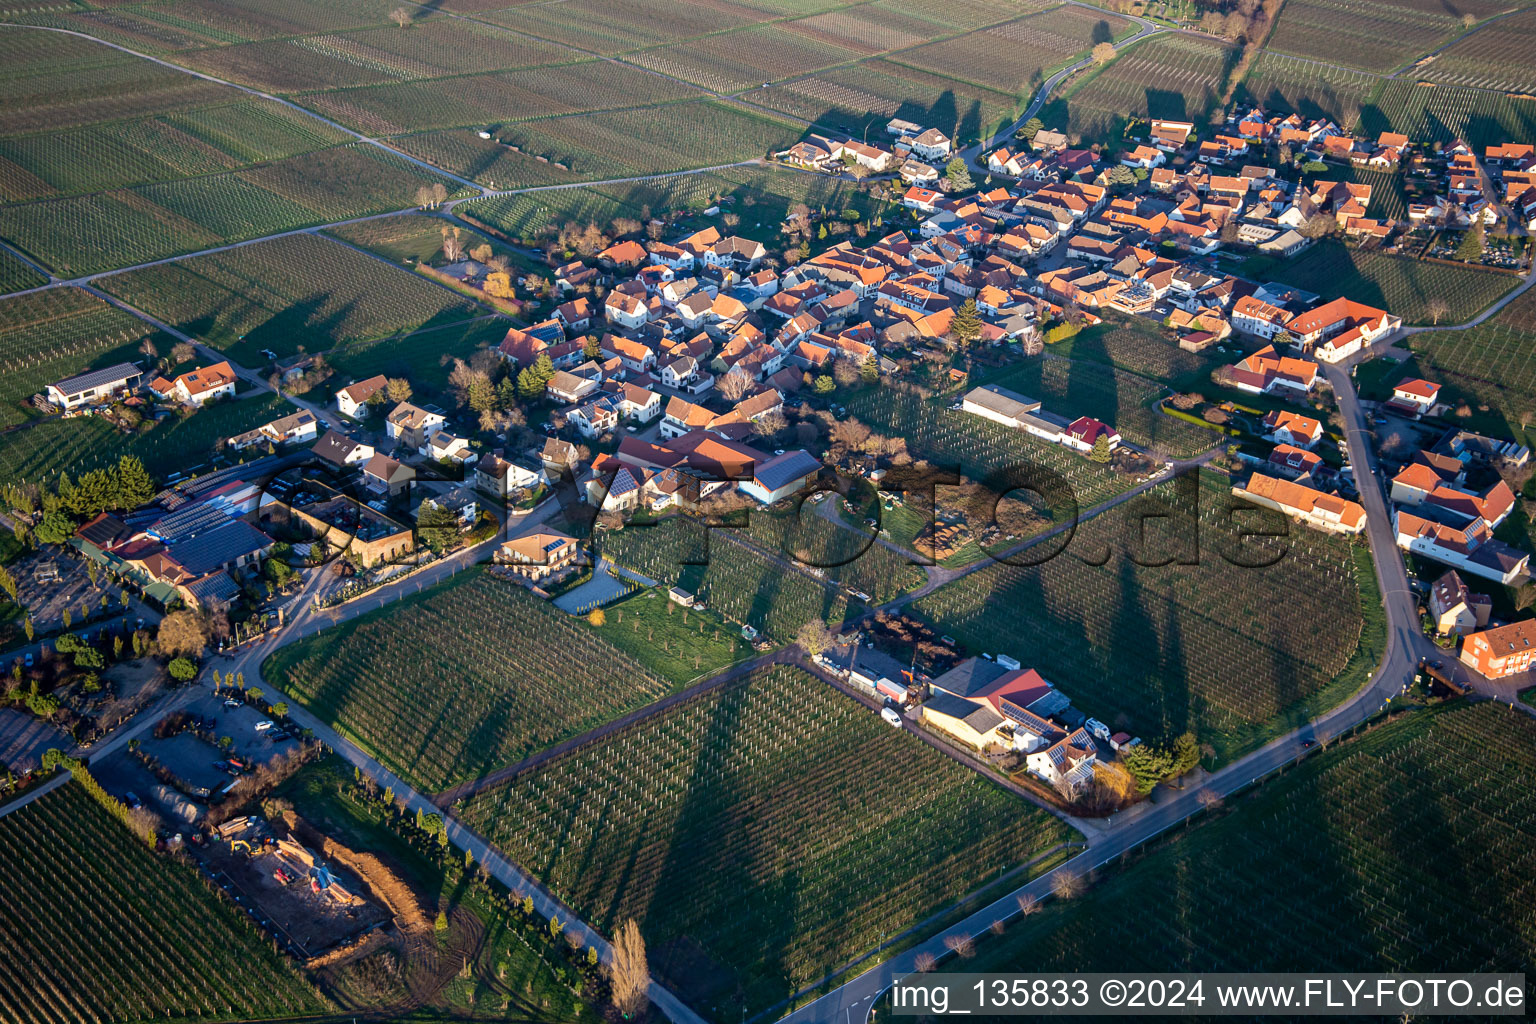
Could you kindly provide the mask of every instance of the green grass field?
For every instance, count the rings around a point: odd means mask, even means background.
[[[587,625],[610,644],[623,651],[651,671],[675,683],[681,684],[712,675],[732,663],[752,654],[752,647],[740,638],[739,630],[712,611],[690,611],[670,601],[664,588],[646,588],[604,607],[605,622],[601,626]]]
[[[551,608],[513,584],[472,569],[381,612],[372,612],[279,650],[263,667],[265,677],[369,750],[402,777],[429,789],[438,789],[510,763],[664,695],[670,687],[664,680],[604,641],[585,624]]]
[[[1241,541],[1238,530],[1268,528],[1285,522],[1275,513],[1253,511],[1231,516],[1229,487],[1214,473],[1200,480],[1197,514],[1171,483],[1080,525],[1063,552],[1055,540],[1031,552],[1040,565],[994,565],[938,589],[914,606],[939,632],[956,637],[970,652],[1009,653],[1059,686],[1084,712],[1150,741],[1192,730],[1225,761],[1251,749],[1333,703],[1365,680],[1347,671],[1358,648],[1367,661],[1382,648],[1369,555],[1348,541],[1292,525],[1281,541]],[[1140,518],[1173,511],[1175,519]],[[1277,558],[1261,569],[1244,566]]]
[[[601,553],[616,563],[669,586],[676,585],[705,600],[709,607],[734,623],[751,625],[776,642],[789,643],[806,622],[819,618],[835,625],[847,615],[849,602],[836,585],[805,571],[790,570],[721,535],[727,530],[709,530],[685,516],[669,516],[651,526],[633,525],[621,530],[598,533],[596,544]]]
[[[626,918],[636,919],[645,935],[653,974],[709,1020],[728,1022],[759,1011],[981,885],[1071,837],[1064,825],[918,740],[891,729],[875,715],[798,670],[779,668],[674,708],[471,800],[459,810],[465,820],[607,934]],[[909,865],[899,885],[890,884],[893,865]]]
[[[1410,714],[1316,756],[1250,794],[1231,800],[1219,819],[1194,828],[1111,874],[1072,902],[1051,901],[998,939],[982,939],[966,971],[1047,971],[1245,972],[1258,971],[1520,971],[1536,957],[1536,860],[1531,840],[1532,792],[1519,782],[1535,771],[1536,729],[1530,718],[1498,705],[1457,703]]]
[[[435,324],[467,320],[487,310],[427,280],[388,265],[335,241],[311,235],[296,235],[104,278],[100,286],[115,296],[225,352],[242,365],[259,366],[265,362],[264,349],[283,357],[302,351],[318,352],[365,342]]]
[[[322,1011],[326,1002],[272,948],[271,941],[190,866],[156,854],[99,805],[75,781],[0,819],[0,850],[15,876],[0,894],[0,915],[6,923],[8,953],[0,970],[0,1013],[8,1020],[51,1024],[87,1020],[250,1020]]]

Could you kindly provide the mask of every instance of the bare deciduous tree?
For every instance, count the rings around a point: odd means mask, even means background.
[[[722,396],[734,403],[740,401],[752,386],[752,379],[746,372],[733,368],[718,379],[716,387]]]
[[[958,932],[944,937],[944,945],[959,956],[963,958],[968,958],[974,954],[974,944],[970,935],[962,932]]]
[[[627,919],[621,926],[612,944],[612,958],[609,968],[613,1003],[624,1015],[633,1017],[644,1009],[648,1001],[647,991],[650,981],[644,940],[634,919]]]
[[[401,28],[408,27],[411,22],[411,17],[410,13],[404,6],[393,9],[390,14],[390,19],[394,22]]]
[[[1080,876],[1063,871],[1058,874],[1053,885],[1053,892],[1058,899],[1067,900],[1079,895],[1083,890],[1084,884]]]

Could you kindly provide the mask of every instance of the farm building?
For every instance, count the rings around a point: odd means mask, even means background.
[[[67,411],[86,406],[99,404],[130,391],[139,385],[144,375],[135,363],[125,362],[65,379],[47,386],[46,392],[49,401]]]

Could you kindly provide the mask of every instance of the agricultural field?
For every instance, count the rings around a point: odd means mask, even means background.
[[[222,43],[245,42],[269,38],[298,36],[312,33],[349,30],[386,24],[386,11],[368,0],[331,0],[322,6],[294,5],[283,0],[180,0],[136,8],[140,15],[156,22],[193,28],[211,35]]]
[[[765,509],[753,509],[747,531],[753,542],[777,556],[787,558],[808,568],[819,569],[831,580],[853,590],[870,595],[874,604],[882,604],[919,587],[927,580],[923,569],[908,558],[872,541],[868,532],[855,533],[835,525],[824,518],[818,505],[806,501],[800,508],[797,516],[793,507],[787,512]],[[839,501],[836,495],[830,495],[822,501]]]
[[[503,188],[661,173],[761,158],[768,151],[785,148],[802,134],[797,127],[738,105],[710,102],[682,102],[646,108],[538,119],[505,125],[498,133],[501,142],[480,140],[470,131],[453,131],[401,136],[390,143],[407,153],[482,184]]]
[[[1448,143],[1460,137],[1480,153],[1488,145],[1507,141],[1536,138],[1536,101],[1499,93],[1453,86],[1425,87],[1403,79],[1386,80],[1361,112],[1360,131],[1370,137],[1387,130],[1405,133],[1415,141]]]
[[[658,47],[629,55],[626,60],[646,68],[689,81],[717,93],[731,93],[856,60],[866,55],[862,51],[794,34],[777,25],[766,25],[711,37],[706,45],[688,43]]]
[[[456,18],[426,18],[403,30],[393,25],[344,33],[330,33],[220,47],[178,54],[178,61],[215,76],[276,93],[286,93],[359,86],[560,63],[582,58],[578,52],[476,21]]]
[[[950,34],[972,30],[1006,21],[1052,7],[1052,0],[879,0],[871,6],[880,13],[888,12],[932,22],[940,28],[934,35],[942,34],[945,29]]]
[[[1365,619],[1377,599],[1369,554],[1347,540],[1284,524],[1278,513],[1256,510],[1232,516],[1233,499],[1224,475],[1201,474],[1197,513],[1171,482],[1081,524],[1065,550],[1034,566],[993,565],[938,589],[913,607],[940,632],[957,637],[970,651],[1005,652],[1038,669],[1087,713],[1150,741],[1192,730],[1223,762],[1251,749],[1337,701],[1365,679],[1346,672],[1358,647],[1371,665],[1384,643]],[[1243,541],[1241,532],[1277,527],[1289,536]],[[1175,519],[1145,520],[1141,517],[1172,511]],[[1039,643],[1041,637],[1063,638],[1064,642]]]
[[[1536,60],[1536,11],[1527,10],[1486,26],[1437,55],[1433,62],[1417,70],[1415,74],[1427,79],[1442,83],[1524,93],[1536,92],[1536,74],[1532,70]]]
[[[0,852],[17,876],[0,894],[0,918],[6,922],[7,967],[0,969],[0,1015],[11,1021],[50,1024],[85,1020],[256,1019],[322,1011],[327,1004],[272,948],[270,941],[191,867],[155,853],[87,793],[82,782],[73,782],[0,819]]]
[[[280,649],[263,667],[264,676],[414,784],[432,790],[482,775],[665,695],[667,682],[597,637],[584,623],[562,614],[515,585],[474,569],[430,590]]]
[[[240,364],[258,366],[267,361],[262,352],[269,349],[282,358],[302,350],[318,352],[481,315],[484,309],[429,281],[393,267],[332,240],[304,233],[103,278],[101,286],[116,297],[228,354]]]
[[[1042,401],[1046,409],[1073,420],[1079,415],[1090,415],[1116,428],[1127,441],[1138,446],[1160,449],[1173,457],[1190,457],[1213,446],[1217,438],[1209,431],[1163,414],[1156,407],[1166,389],[1144,378],[1091,359],[1086,354],[1072,359],[1051,357],[1029,360],[987,379]],[[1086,341],[1077,349],[1091,348],[1093,341]]]
[[[1380,85],[1381,79],[1373,74],[1330,65],[1318,64],[1266,51],[1259,55],[1237,93],[1239,101],[1261,106],[1272,111],[1293,111],[1307,118],[1328,118],[1347,130],[1357,123],[1361,109]]]
[[[0,434],[0,483],[52,481],[61,471],[76,476],[91,469],[111,467],[124,454],[139,456],[152,476],[162,479],[173,472],[194,473],[231,463],[229,458],[216,453],[224,440],[294,411],[292,405],[272,394],[254,394],[249,397],[212,403],[186,417],[172,416],[141,432],[125,432],[96,416],[70,419],[48,418],[23,429]]]
[[[936,127],[960,142],[974,140],[1012,122],[1021,105],[1017,94],[979,87],[887,60],[876,58],[807,77],[798,77],[766,89],[751,90],[741,98],[753,104],[815,122],[825,130],[850,130],[850,134],[882,131],[886,120],[897,117]]]
[[[611,61],[590,61],[532,69],[311,93],[297,97],[297,101],[352,128],[376,136],[449,128],[487,128],[494,132],[502,125],[533,118],[669,102],[701,97],[701,91],[677,81]]]
[[[1526,422],[1536,421],[1536,300],[1528,291],[1484,324],[1464,331],[1424,332],[1409,337],[1405,344],[1415,353],[1423,371],[1445,385],[1445,399],[1455,405],[1466,404],[1475,409],[1490,408],[1503,418],[1503,435],[1530,440],[1526,433]]]
[[[263,161],[277,160],[344,142],[347,136],[313,118],[270,101],[252,101],[83,127],[72,130],[0,139],[0,199],[9,202],[161,182],[231,170]]]
[[[1071,902],[1051,901],[1000,938],[981,941],[966,971],[1226,971],[1281,970],[1428,972],[1457,970],[1520,971],[1536,957],[1536,864],[1530,823],[1536,810],[1530,787],[1519,785],[1535,771],[1536,729],[1530,718],[1493,703],[1455,703],[1408,714],[1306,761],[1298,768],[1231,802],[1228,812],[1131,863]]]
[[[234,97],[228,87],[160,66],[85,39],[41,30],[7,28],[0,41],[0,136],[36,131],[55,132],[82,125],[153,115],[231,101]]]
[[[46,283],[46,278],[24,262],[0,247],[0,295],[6,294],[38,286]]]
[[[1118,134],[1118,127],[1127,117],[1188,119],[1199,122],[1215,100],[1228,63],[1235,59],[1235,49],[1217,40],[1187,36],[1162,35],[1134,45],[1108,66],[1087,77],[1058,100],[1054,99],[1045,108],[1053,118],[1059,109],[1071,130],[1089,138]]]
[[[359,143],[310,152],[248,169],[112,191],[0,207],[0,235],[62,275],[85,275],[161,259],[237,241],[332,221],[409,208],[419,187],[442,180],[373,146]]]
[[[1039,467],[1064,479],[1078,507],[1085,510],[1133,486],[1133,481],[1074,452],[974,415],[947,409],[944,405],[886,388],[868,388],[850,396],[845,404],[851,415],[885,436],[904,438],[911,455],[946,469],[958,469],[968,480],[981,481],[993,472],[1016,466]],[[1072,510],[1064,506],[1045,510],[1055,522],[1070,514]]]
[[[757,1013],[929,914],[1071,838],[1066,826],[797,670],[778,668],[673,708],[470,800],[459,808],[461,816],[597,928],[609,934],[625,919],[635,919],[646,938],[653,975],[691,1005],[719,1022]],[[922,865],[896,886],[890,884],[892,865]]]
[[[1106,319],[1106,324],[1086,328],[1071,338],[1051,344],[1048,353],[1078,361],[1084,360],[1104,363],[1124,371],[1167,384],[1178,390],[1202,380],[1221,357],[1187,352],[1179,348],[1166,331],[1139,317],[1124,316],[1105,309],[1099,313]]]
[[[733,0],[686,0],[682,2],[663,2],[659,0],[570,0],[554,5],[529,5],[487,14],[486,19],[528,34],[607,55],[738,29],[784,15],[759,5]]]
[[[1132,24],[1124,19],[1084,7],[1062,6],[1046,12],[952,39],[908,50],[892,58],[899,63],[908,64],[936,74],[958,78],[983,87],[1028,97],[1047,76],[1089,51],[1095,43],[1113,40]]]
[[[327,354],[327,361],[338,379],[357,380],[380,374],[392,377],[405,377],[411,381],[418,402],[431,397],[441,404],[448,402],[448,376],[455,358],[469,359],[479,349],[500,344],[508,331],[508,321],[497,316],[468,322],[441,326],[429,325],[409,334],[397,335],[364,344],[355,344]]]
[[[1385,73],[1412,63],[1415,58],[1463,32],[1462,16],[1481,20],[1510,6],[1498,0],[1475,0],[1449,5],[1432,0],[1403,0],[1391,3],[1360,4],[1345,0],[1288,0],[1267,42],[1267,48],[1281,53]]]
[[[710,610],[688,610],[670,600],[664,588],[641,589],[604,607],[604,621],[599,624],[585,620],[590,628],[607,642],[630,656],[650,670],[676,684],[687,684],[714,674],[732,663],[753,655],[753,647],[740,637],[739,630]]]
[[[1278,264],[1262,273],[1266,278],[1318,293],[1328,300],[1341,295],[1394,312],[1407,324],[1428,324],[1436,318],[1430,303],[1438,298],[1448,306],[1439,318],[1439,323],[1456,323],[1470,319],[1518,283],[1517,277],[1495,271],[1457,264],[1425,261],[1369,250],[1353,249],[1335,240],[1321,240],[1289,262]]]
[[[673,514],[650,526],[640,525],[598,534],[595,543],[601,554],[617,564],[665,584],[681,586],[734,623],[750,625],[775,642],[788,644],[806,622],[820,618],[835,626],[849,613],[849,602],[836,586],[786,560],[774,561],[723,534],[736,533],[733,527],[710,529],[687,517]]]
[[[92,369],[126,361],[145,362],[137,347],[147,338],[166,352],[174,341],[147,323],[80,289],[55,288],[0,300],[0,396],[0,427],[14,426],[30,418],[20,405],[55,381]]]

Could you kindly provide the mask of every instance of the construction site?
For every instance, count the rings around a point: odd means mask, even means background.
[[[216,828],[202,858],[209,875],[235,902],[248,907],[260,925],[267,929],[297,958],[306,963],[342,947],[350,947],[366,935],[390,923],[393,915],[374,897],[366,881],[336,861],[303,844],[285,821],[271,822],[255,816],[234,818]]]

